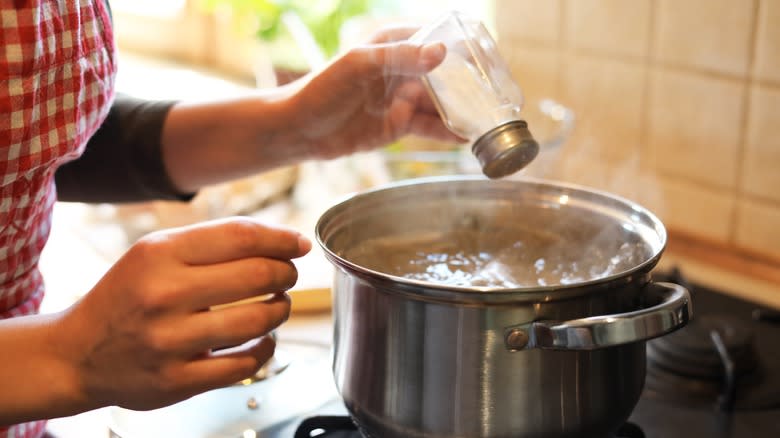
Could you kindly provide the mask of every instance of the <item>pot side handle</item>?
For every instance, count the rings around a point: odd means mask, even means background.
[[[538,321],[509,328],[505,332],[504,338],[507,349],[514,351],[538,348],[560,350],[591,350],[648,340],[666,334],[684,326],[692,316],[692,306],[689,291],[681,286],[673,283],[657,282],[648,285],[647,292],[660,300],[659,304],[639,310],[625,313],[590,317],[567,321]]]

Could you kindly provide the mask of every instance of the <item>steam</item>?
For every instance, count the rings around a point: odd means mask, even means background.
[[[527,169],[514,177],[530,176],[577,184],[621,196],[646,208],[658,216],[663,216],[664,208],[662,185],[639,144],[625,144],[625,150],[617,157],[605,151],[603,146],[613,140],[603,133],[599,136],[585,132],[585,135],[576,135],[560,148],[541,151],[539,159],[529,165]],[[529,127],[533,128],[529,121]]]

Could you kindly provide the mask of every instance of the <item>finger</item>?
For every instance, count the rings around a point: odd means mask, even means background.
[[[170,234],[171,241],[174,246],[173,250],[178,259],[187,264],[194,265],[215,264],[250,257],[268,257],[280,259],[289,259],[305,255],[311,249],[311,242],[297,231],[267,225],[247,217],[237,217],[207,222],[177,229]]]
[[[205,357],[193,360],[183,365],[179,374],[183,382],[196,382],[190,384],[190,394],[194,395],[209,390],[234,384],[252,376],[273,356],[275,349],[275,342],[269,335],[236,348],[213,353]]]
[[[298,278],[298,273],[294,264],[290,261],[267,258],[254,257],[218,264],[197,266],[188,270],[187,276],[178,287],[178,302],[182,303],[188,310],[199,310],[249,299],[261,297],[268,294],[279,293],[286,291],[293,287]]]
[[[369,46],[353,49],[347,55],[357,68],[359,74],[366,77],[378,77],[391,75],[410,76],[417,76],[422,75],[430,71],[441,63],[446,55],[446,47],[441,43],[430,43],[423,45],[405,42]]]
[[[213,310],[198,312],[188,317],[176,333],[171,333],[175,338],[171,341],[171,345],[178,345],[182,347],[176,350],[189,355],[210,350],[223,348],[242,344],[252,339],[266,335],[286,321],[289,317],[291,305],[289,294],[278,294],[269,300],[245,302]]]

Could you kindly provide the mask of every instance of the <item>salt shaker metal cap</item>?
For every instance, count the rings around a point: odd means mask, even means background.
[[[530,132],[526,120],[512,120],[490,130],[475,141],[472,147],[472,151],[480,163],[483,173],[490,178],[494,179],[512,174],[523,168],[537,157],[539,150],[538,144]]]
[[[522,91],[512,77],[509,68],[499,54],[495,41],[481,22],[460,12],[452,11],[423,27],[409,39],[414,42],[423,43],[441,42],[447,47],[447,53],[442,63],[422,78],[425,86],[445,123],[454,133],[473,142],[472,151],[480,163],[484,174],[490,178],[498,178],[514,173],[529,164],[540,150],[526,123],[520,116],[523,103]]]

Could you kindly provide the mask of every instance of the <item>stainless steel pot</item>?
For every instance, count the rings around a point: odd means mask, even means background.
[[[446,177],[408,181],[353,196],[325,211],[316,227],[317,239],[335,269],[334,298],[334,375],[336,384],[354,420],[367,436],[380,438],[595,437],[610,435],[628,418],[639,397],[645,379],[645,341],[682,327],[692,315],[689,294],[681,285],[651,282],[650,271],[659,259],[667,241],[664,226],[651,212],[625,199],[575,186],[532,180],[491,181],[476,177]],[[506,288],[451,286],[405,278],[362,265],[348,256],[368,240],[379,236],[402,239],[412,233],[467,227],[489,233],[526,234],[544,232],[583,248],[572,257],[586,259],[595,252],[609,250],[618,242],[635,242],[648,248],[647,255],[628,268],[606,276],[568,284]]]

